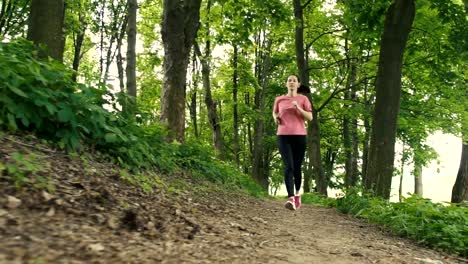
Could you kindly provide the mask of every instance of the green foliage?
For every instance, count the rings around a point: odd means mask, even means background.
[[[305,204],[312,204],[320,206],[329,207],[336,207],[336,202],[337,200],[332,198],[326,197],[317,193],[306,193],[301,196],[301,202]]]
[[[41,161],[39,156],[32,154],[22,154],[17,152],[13,152],[10,159],[5,164],[0,161],[0,175],[6,174],[7,179],[12,181],[16,188],[20,189],[25,186],[31,186],[35,188],[42,189],[46,189],[50,192],[54,192],[54,186],[47,177],[41,175],[41,172],[44,172],[48,165]]]
[[[170,143],[165,142],[167,132],[160,123],[154,122],[152,114],[139,113],[135,116],[117,110],[117,103],[127,100],[123,94],[115,95],[108,93],[103,88],[95,88],[73,82],[70,78],[71,72],[58,63],[39,61],[34,57],[35,51],[33,45],[25,41],[19,41],[13,43],[0,45],[0,127],[14,132],[19,130],[35,132],[40,136],[72,152],[83,149],[82,145],[87,145],[100,152],[126,170],[120,174],[123,179],[140,186],[145,192],[150,192],[159,182],[154,175],[143,174],[143,170],[152,170],[157,169],[163,172],[171,173],[183,170],[190,172],[193,176],[244,189],[248,192],[262,194],[261,188],[254,184],[251,178],[241,173],[230,164],[217,160],[211,148],[198,142],[190,142],[186,144]],[[9,173],[15,176],[15,181],[20,185],[24,178],[11,167]],[[112,105],[115,111],[108,111],[103,105]],[[25,167],[27,171],[33,172],[30,166]],[[127,170],[133,172],[131,178]],[[111,99],[105,101],[105,96]]]
[[[457,253],[463,256],[468,256],[468,208],[457,205],[443,205],[439,203],[433,203],[431,200],[422,198],[416,195],[409,197],[398,203],[391,203],[383,199],[372,197],[367,194],[362,195],[358,189],[350,189],[344,197],[337,199],[337,209],[344,213],[348,213],[356,216],[387,227],[395,233],[415,240],[422,244],[445,250],[451,252]]]
[[[18,130],[33,131],[42,137],[53,141],[63,148],[70,150],[79,150],[82,143],[93,146],[97,149],[109,154],[115,161],[128,168],[149,168],[155,165],[168,164],[163,160],[157,160],[158,147],[163,141],[163,133],[152,125],[147,129],[137,126],[136,118],[129,118],[118,112],[111,112],[105,109],[104,104],[113,104],[103,99],[104,95],[114,97],[102,88],[96,88],[74,83],[71,79],[71,72],[58,63],[39,61],[34,56],[35,51],[31,43],[23,41],[0,45],[0,119],[0,126],[14,132]]]
[[[176,164],[182,169],[191,173],[195,177],[206,179],[210,181],[242,189],[253,195],[261,196],[265,195],[261,188],[247,175],[240,173],[238,169],[237,169],[229,163],[217,159],[212,148],[194,140],[185,144],[180,144],[176,154]]]

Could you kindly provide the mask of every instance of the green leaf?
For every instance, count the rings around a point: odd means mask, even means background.
[[[108,143],[113,143],[117,141],[117,135],[113,133],[106,133],[104,139],[105,137],[105,141]]]
[[[30,123],[28,118],[26,117],[22,117],[21,120],[24,126],[28,127]]]
[[[27,98],[29,97],[22,91],[16,87],[12,86],[12,85],[7,83],[8,88],[14,93],[22,97]]]
[[[70,108],[68,107],[64,107],[64,108],[60,110],[57,114],[58,116],[58,120],[61,122],[67,122],[71,121],[74,117],[74,115]]]
[[[18,127],[17,126],[15,119],[15,117],[10,113],[7,114],[8,121],[8,125],[11,130],[16,131]]]
[[[53,105],[47,102],[47,103],[44,104],[44,105],[47,109],[49,113],[50,114],[54,114],[57,110],[57,108]]]

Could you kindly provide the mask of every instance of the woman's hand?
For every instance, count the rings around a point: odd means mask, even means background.
[[[294,101],[291,102],[293,106],[297,109],[298,107],[298,102],[294,100]]]
[[[303,109],[299,106],[297,100],[296,102],[295,100],[291,102],[294,108],[296,108],[299,112],[306,120],[311,121],[313,117],[311,112],[308,112]]]
[[[281,117],[280,119],[279,114],[273,113],[273,115],[274,121],[276,125],[280,125],[281,123]]]

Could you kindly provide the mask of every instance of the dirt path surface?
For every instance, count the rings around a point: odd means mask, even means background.
[[[120,169],[112,165],[90,159],[74,158],[53,151],[32,142],[18,142],[19,138],[0,139],[0,161],[4,164],[13,164],[14,152],[22,153],[26,160],[32,152],[44,168],[38,174],[49,176],[55,187],[55,192],[26,188],[19,190],[12,186],[11,176],[3,171],[0,175],[0,263],[323,263],[468,263],[464,259],[420,247],[409,241],[385,234],[376,227],[337,212],[333,209],[303,205],[297,212],[284,209],[282,201],[267,199],[256,199],[226,192],[216,192],[213,186],[203,186],[194,181],[178,182],[179,189],[162,188],[151,194],[144,194],[138,189],[122,182]]]

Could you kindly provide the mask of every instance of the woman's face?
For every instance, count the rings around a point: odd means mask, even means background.
[[[295,75],[291,75],[289,76],[288,76],[286,85],[288,89],[288,91],[297,91],[297,89],[300,85],[300,84],[297,77]]]

